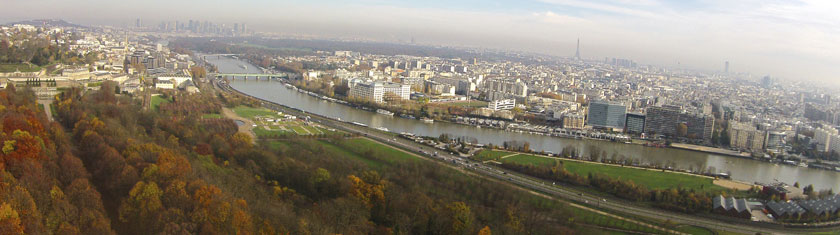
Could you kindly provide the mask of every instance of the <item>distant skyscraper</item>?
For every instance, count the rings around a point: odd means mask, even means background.
[[[769,89],[770,88],[773,86],[773,81],[771,77],[769,76],[764,76],[761,81],[761,85],[765,88]]]
[[[578,37],[577,42],[577,44],[575,56],[575,59],[580,60],[581,60],[580,53],[580,41]]]
[[[729,72],[729,61],[725,61],[725,68],[724,72],[728,74]]]
[[[246,23],[242,23],[241,29],[241,33],[246,34],[247,32],[247,25]]]
[[[136,21],[135,26],[139,28],[140,27],[142,27],[142,22],[140,18],[137,18]]]

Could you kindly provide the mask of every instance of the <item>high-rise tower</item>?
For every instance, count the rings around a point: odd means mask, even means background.
[[[729,61],[725,61],[725,66],[724,71],[727,75],[729,72]]]
[[[577,42],[577,46],[575,55],[575,59],[577,60],[581,60],[580,55],[580,41],[578,37]]]

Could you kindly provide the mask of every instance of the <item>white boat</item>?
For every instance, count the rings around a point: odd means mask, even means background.
[[[379,127],[375,128],[375,129],[386,132],[390,132],[388,131],[390,130],[384,127]]]
[[[434,121],[433,119],[427,118],[425,117],[420,120],[426,123],[433,123]]]
[[[240,66],[242,69],[246,69],[247,71],[247,66],[243,64],[240,64]]]
[[[394,113],[384,109],[378,109],[376,112],[380,114],[386,115],[389,116],[393,116],[394,114]]]

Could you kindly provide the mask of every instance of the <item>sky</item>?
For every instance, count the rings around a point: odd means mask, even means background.
[[[83,24],[103,24],[132,25],[138,16],[146,24],[156,24],[162,20],[206,20],[222,23],[247,23],[250,29],[261,31],[385,41],[409,41],[413,38],[423,44],[481,47],[529,51],[560,56],[574,56],[576,39],[581,40],[581,57],[602,60],[606,57],[633,59],[639,63],[722,72],[725,61],[730,61],[730,72],[747,72],[757,76],[768,75],[783,79],[840,84],[840,19],[840,1],[824,0],[780,1],[776,0],[543,0],[431,0],[421,1],[399,0],[365,0],[359,1],[325,0],[244,0],[232,1],[210,0],[146,0],[142,1],[86,0],[1,0],[0,22],[38,18],[60,18]]]

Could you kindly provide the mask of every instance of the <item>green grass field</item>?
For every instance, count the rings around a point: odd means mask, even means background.
[[[674,230],[694,235],[712,235],[717,234],[711,230],[701,227],[694,226],[688,225],[682,225],[678,227]]]
[[[265,108],[255,108],[244,106],[239,106],[233,109],[233,111],[239,116],[245,118],[252,119],[257,116],[270,116],[275,117],[277,116],[276,112],[270,110]]]
[[[472,107],[476,108],[483,107],[487,107],[488,103],[489,102],[481,101],[474,100],[472,101],[465,101],[448,103],[449,105],[461,107]]]
[[[569,209],[574,215],[576,221],[597,226],[617,229],[657,234],[664,232],[652,228],[640,225],[627,221],[604,215],[595,213],[590,211],[574,207],[569,207]]]
[[[490,150],[482,150],[476,154],[473,158],[480,161],[494,160],[498,161],[500,157],[512,154],[511,152],[498,151]]]
[[[151,105],[152,109],[157,111],[161,103],[171,103],[171,101],[170,99],[166,99],[160,96],[152,96]]]
[[[553,166],[557,159],[538,157],[531,155],[523,154],[519,154],[514,156],[508,157],[501,160],[503,162],[511,162],[521,164],[539,165],[546,166]]]
[[[261,138],[272,137],[272,138],[277,136],[276,135],[284,136],[282,135],[294,134],[289,132],[280,130],[265,130],[263,127],[259,126],[253,129],[253,130],[256,136]]]
[[[704,177],[677,173],[617,166],[575,161],[560,159],[565,169],[569,171],[580,175],[585,176],[591,173],[598,174],[614,178],[633,181],[634,183],[643,185],[650,189],[664,189],[681,187],[701,191],[708,191],[713,192],[724,191],[728,189],[713,184],[713,179]],[[526,154],[519,154],[500,160],[503,162],[508,162],[546,166],[553,166],[555,159],[543,157]],[[476,159],[493,159],[510,154],[506,152],[484,150],[476,155]]]
[[[344,146],[349,146],[348,150],[360,154],[365,155],[369,151],[380,152],[394,161],[413,160],[417,159],[413,155],[380,143],[364,138],[356,138],[352,139],[345,140],[346,145]]]
[[[378,161],[366,158],[359,154],[340,147],[336,145],[326,141],[321,140],[323,141],[319,141],[324,147],[327,152],[334,153],[333,156],[341,156],[351,158],[359,161],[364,163],[372,168],[379,169],[383,166],[383,162]]]
[[[17,71],[24,72],[36,72],[41,70],[41,67],[35,65],[19,64],[0,64],[0,72],[4,73],[9,72],[13,72]]]

